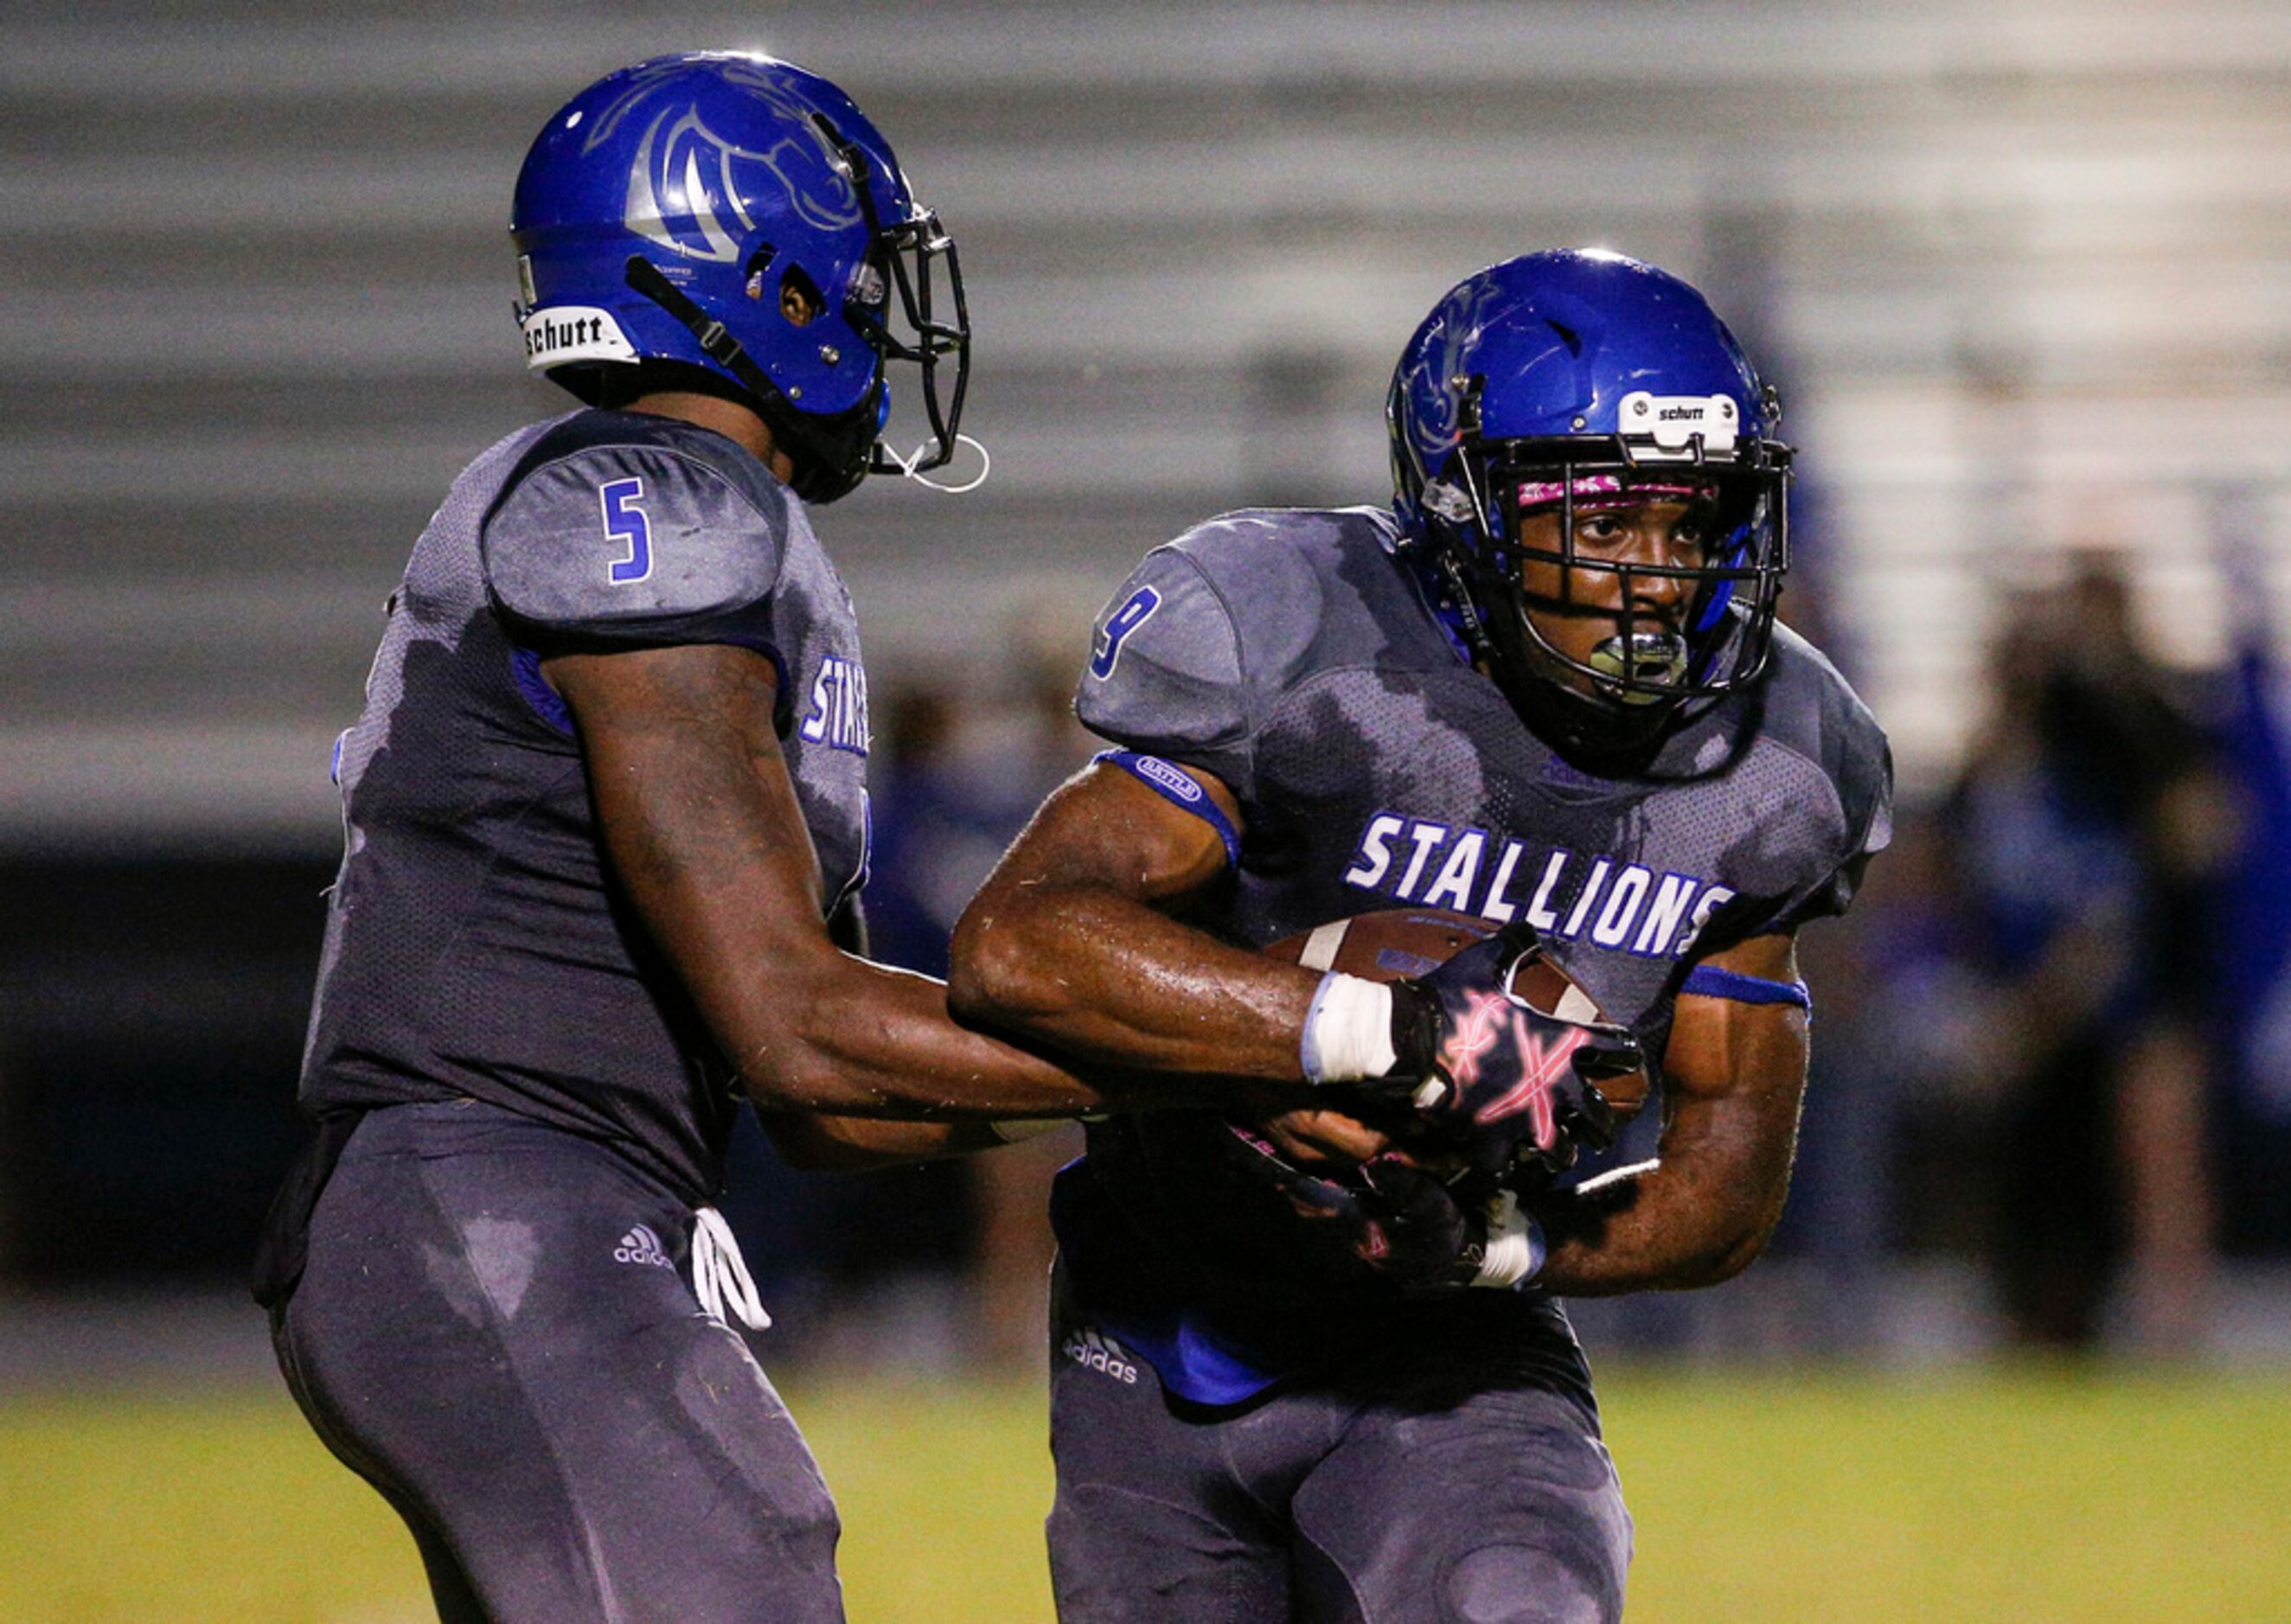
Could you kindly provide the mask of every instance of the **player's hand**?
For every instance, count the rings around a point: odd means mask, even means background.
[[[1477,1274],[1485,1232],[1441,1181],[1389,1151],[1353,1164],[1309,1171],[1291,1162],[1260,1131],[1233,1125],[1234,1142],[1249,1165],[1279,1189],[1300,1218],[1303,1242],[1317,1258],[1346,1274],[1363,1271],[1406,1291],[1467,1284]]]
[[[1537,945],[1532,929],[1518,924],[1465,949],[1429,974],[1394,984],[1394,1047],[1400,1058],[1383,1088],[1406,1094],[1432,1144],[1448,1144],[1475,1172],[1526,1193],[1539,1187],[1572,1164],[1580,1146],[1604,1148],[1612,1142],[1615,1117],[1597,1082],[1640,1071],[1645,1058],[1633,1033],[1617,1024],[1571,1022],[1539,1011],[1510,993],[1513,971]]]
[[[1344,1113],[1324,1109],[1295,1109],[1266,1118],[1254,1123],[1254,1132],[1266,1139],[1292,1167],[1312,1170],[1331,1168],[1348,1170],[1384,1154],[1392,1146],[1387,1135]]]

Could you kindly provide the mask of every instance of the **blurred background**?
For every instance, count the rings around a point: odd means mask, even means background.
[[[340,824],[327,769],[412,540],[464,461],[566,399],[521,372],[505,221],[510,179],[543,117],[600,71],[670,48],[758,46],[832,75],[872,113],[961,244],[978,341],[968,429],[993,449],[992,479],[960,498],[879,479],[818,520],[858,604],[878,702],[876,942],[902,963],[943,966],[945,929],[1035,800],[1089,753],[1065,706],[1094,609],[1145,549],[1229,506],[1384,501],[1383,390],[1401,342],[1443,289],[1483,263],[1536,246],[1612,246],[1697,281],[1782,390],[1802,478],[1787,615],[1833,653],[1894,739],[1901,826],[1852,917],[1807,935],[1816,1065],[1791,1210],[1768,1258],[1720,1292],[1586,1306],[1577,1319],[1595,1357],[1651,1368],[1980,1371],[2035,1349],[2102,1385],[2126,1371],[2278,1384],[2291,1366],[2291,796],[2281,667],[2291,599],[2291,14],[2283,0],[2118,4],[1171,4],[456,5],[15,2],[0,17],[0,1376],[10,1395],[246,1394],[285,1409],[242,1275],[253,1227],[295,1140],[293,1078]],[[776,1371],[920,1372],[942,1395],[1038,1379],[1043,1186],[1063,1139],[957,1166],[828,1180],[780,1170],[752,1136],[727,1204],[780,1324],[762,1351]],[[0,1491],[36,1480],[46,1456],[0,1427]],[[98,1581],[20,1617],[124,1617]],[[2280,1384],[2257,1411],[2291,1456]],[[2235,1618],[2291,1612],[2287,1589]]]

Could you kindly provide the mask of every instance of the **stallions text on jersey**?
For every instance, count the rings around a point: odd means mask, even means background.
[[[1245,833],[1212,928],[1256,947],[1332,919],[1408,904],[1531,921],[1566,973],[1660,1056],[1680,983],[1695,959],[1733,943],[1845,908],[1865,859],[1890,837],[1890,767],[1883,734],[1836,670],[1806,641],[1780,628],[1764,681],[1687,707],[1647,766],[1628,776],[1604,777],[1572,764],[1533,734],[1445,629],[1417,573],[1394,557],[1395,525],[1387,511],[1250,511],[1215,519],[1149,555],[1102,614],[1076,706],[1086,725],[1121,746],[1214,774],[1240,800]],[[1121,1116],[1092,1127],[1089,1156],[1069,1173],[1057,1202],[1074,1292],[1100,1320],[1146,1350],[1170,1342],[1121,1310],[1155,1294],[1207,1308],[1210,1326],[1261,1323],[1274,1305],[1291,1322],[1335,1305],[1355,1323],[1374,1307],[1375,1283],[1316,1279],[1285,1247],[1278,1196],[1233,1167],[1221,1123],[1204,1113]],[[1643,1160],[1660,1134],[1660,1109],[1644,1111],[1611,1159]]]

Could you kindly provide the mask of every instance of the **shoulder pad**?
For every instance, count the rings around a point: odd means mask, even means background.
[[[1196,766],[1218,776],[1245,800],[1253,794],[1253,737],[1314,643],[1321,615],[1322,586],[1274,515],[1239,514],[1211,521],[1149,554],[1099,615],[1076,700],[1076,713],[1089,728],[1115,742]]]
[[[1861,874],[1869,857],[1887,847],[1892,838],[1893,768],[1888,740],[1875,718],[1845,678],[1818,648],[1785,626],[1775,630],[1774,668],[1769,681],[1767,726],[1780,742],[1799,753],[1825,776],[1837,799],[1836,847],[1825,856],[1821,878],[1805,888],[1785,915],[1789,922],[1845,912],[1859,886]]]
[[[631,643],[768,639],[751,622],[768,602],[778,576],[789,526],[788,496],[756,460],[723,438],[667,419],[593,412],[575,417],[529,449],[483,524],[481,548],[489,592],[508,620],[525,629]]]
[[[1312,648],[1325,611],[1326,589],[1308,553],[1314,547],[1332,551],[1337,541],[1338,514],[1305,511],[1247,511],[1209,520],[1170,543],[1170,549],[1193,559],[1228,607],[1244,644],[1249,675],[1260,681],[1283,681]]]

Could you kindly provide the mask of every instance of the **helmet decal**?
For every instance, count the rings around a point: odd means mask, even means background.
[[[1436,475],[1448,453],[1453,450],[1460,439],[1463,392],[1458,385],[1468,368],[1477,341],[1503,291],[1493,285],[1475,278],[1453,288],[1435,310],[1429,325],[1433,335],[1410,382],[1413,391],[1422,394],[1429,388],[1428,409],[1415,414],[1412,435],[1416,454],[1427,472]]]
[[[631,167],[623,222],[630,230],[687,257],[728,263],[740,257],[740,238],[757,228],[743,200],[759,190],[752,169],[760,168],[774,177],[800,219],[824,230],[862,224],[855,186],[836,166],[833,156],[801,109],[787,108],[791,124],[811,137],[789,134],[761,153],[743,148],[710,130],[696,108],[687,107],[679,115],[667,109],[657,116],[640,139]],[[739,229],[737,237],[719,217],[719,209],[728,209]]]
[[[729,263],[739,256],[739,242],[718,220],[716,210],[720,203],[734,211],[742,236],[755,229],[728,173],[736,149],[707,129],[695,110],[687,109],[661,141],[660,131],[671,115],[662,112],[640,141],[631,171],[623,222],[632,232],[687,257]],[[716,179],[712,197],[710,189],[710,172]],[[679,174],[675,160],[683,159]],[[710,162],[703,172],[703,153]]]

